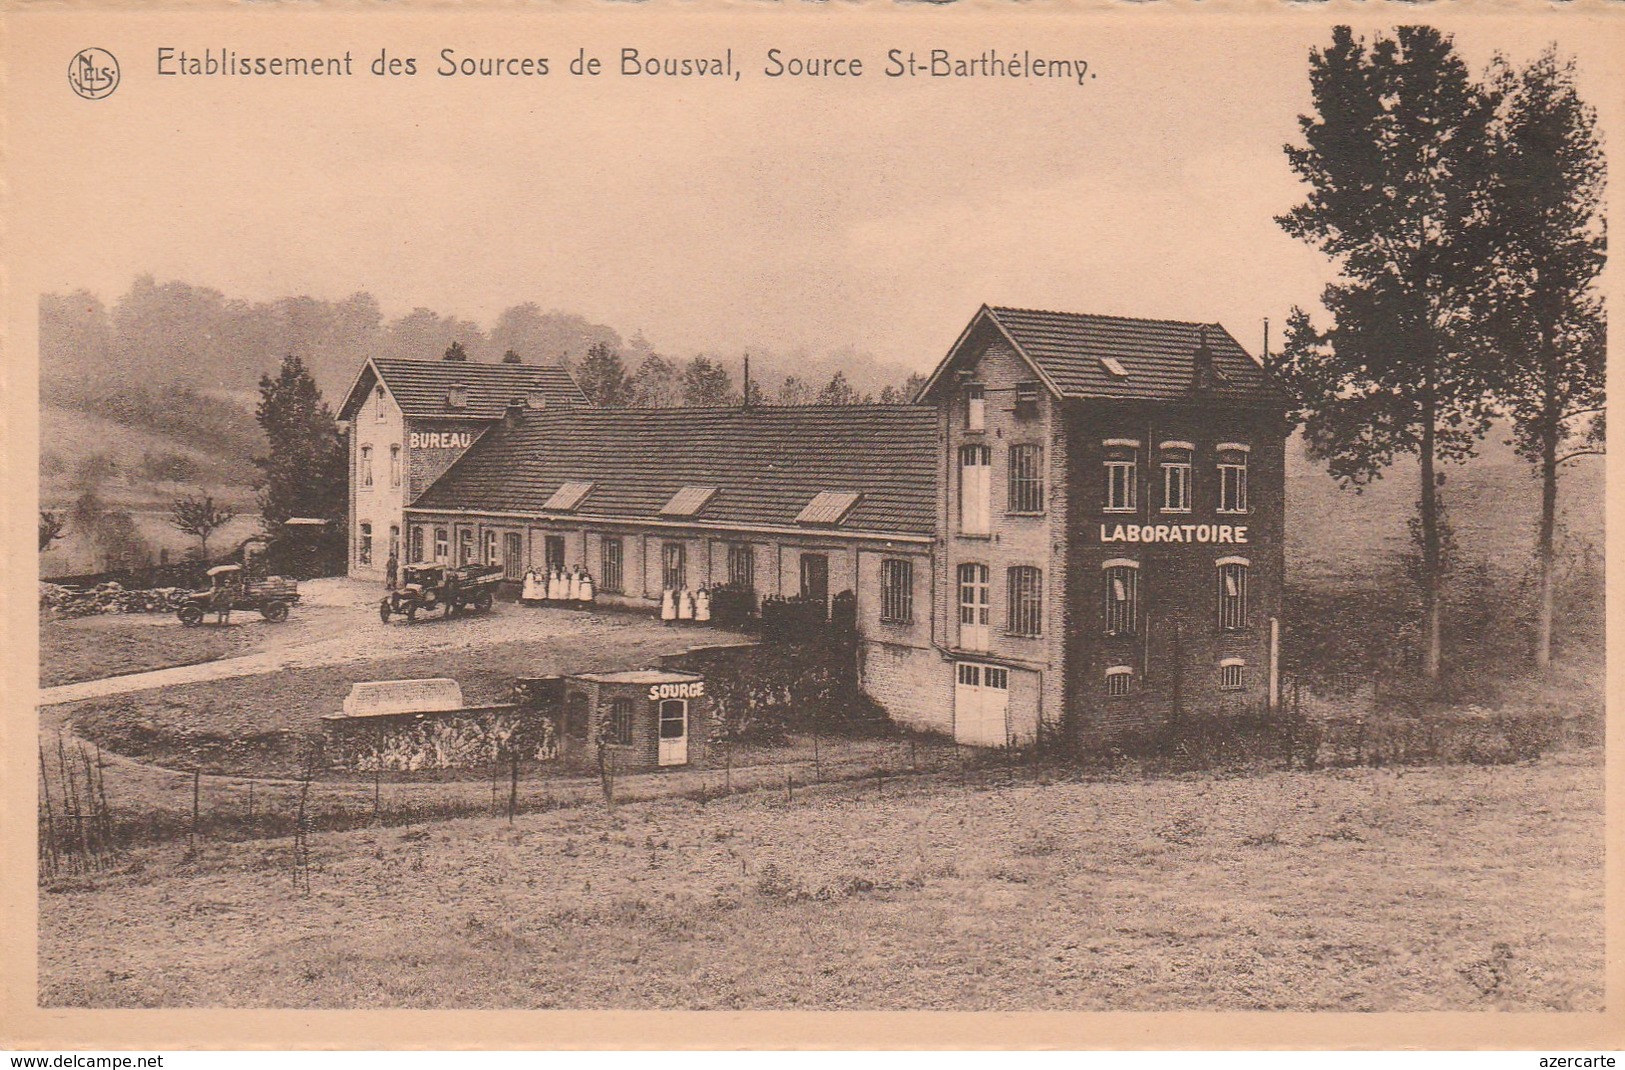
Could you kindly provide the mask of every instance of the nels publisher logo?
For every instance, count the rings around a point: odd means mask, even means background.
[[[120,70],[116,58],[109,52],[100,48],[87,48],[77,53],[71,60],[68,75],[70,86],[81,97],[93,100],[109,96],[118,86],[120,79]]]

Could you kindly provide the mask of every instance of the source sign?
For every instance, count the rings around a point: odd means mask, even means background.
[[[696,698],[704,695],[704,685],[703,681],[683,683],[672,683],[653,685],[649,688],[649,698],[656,701],[665,699],[688,698]]]

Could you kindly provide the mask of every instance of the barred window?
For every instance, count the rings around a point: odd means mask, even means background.
[[[1034,444],[1024,444],[1011,446],[1009,461],[1009,511],[1020,513],[1042,513],[1045,508],[1045,484],[1043,470],[1043,446]]]
[[[1111,635],[1131,635],[1136,631],[1138,598],[1138,567],[1136,563],[1125,561],[1106,562],[1103,574],[1105,594],[1106,632]]]
[[[435,527],[434,532],[434,561],[439,562],[445,562],[449,557],[449,533],[446,527]]]
[[[424,561],[425,541],[425,528],[416,525],[411,528],[410,541],[410,556],[413,563],[420,563]]]
[[[1190,512],[1192,507],[1192,447],[1186,443],[1163,443],[1162,450],[1160,490],[1161,494],[1160,509],[1164,512]]]
[[[401,449],[400,445],[390,445],[390,487],[400,487],[402,480]]]
[[[362,522],[359,526],[357,557],[358,564],[363,566],[370,565],[372,561],[372,526],[370,522]]]
[[[1007,623],[1007,633],[1017,636],[1036,637],[1042,635],[1042,572],[1039,568],[1030,566],[1013,566],[1008,571],[1008,585],[1009,593]]]
[[[743,590],[754,590],[754,549],[749,543],[730,543],[727,550],[728,585]]]
[[[1219,494],[1218,511],[1222,513],[1245,513],[1249,510],[1248,487],[1248,449],[1244,444],[1226,443],[1218,446],[1219,458],[1218,468]]]
[[[911,561],[895,559],[884,559],[880,566],[881,594],[881,621],[891,623],[910,623],[912,619],[913,583]]]
[[[483,564],[492,565],[498,563],[499,559],[498,546],[498,533],[493,530],[487,530],[484,534],[484,553]]]
[[[663,588],[671,590],[677,590],[686,588],[686,545],[675,542],[663,543],[662,574]]]
[[[1244,684],[1245,662],[1238,658],[1227,658],[1220,662],[1220,690],[1243,690]]]
[[[1106,687],[1108,697],[1126,697],[1130,692],[1133,676],[1133,669],[1128,666],[1114,666],[1106,669]]]
[[[1247,626],[1248,606],[1247,595],[1249,564],[1244,558],[1226,558],[1217,562],[1218,582],[1218,616],[1220,628],[1227,631],[1244,630]]]
[[[360,451],[360,467],[361,485],[366,486],[373,486],[372,446],[361,446]]]
[[[624,587],[623,568],[623,543],[620,537],[606,537],[601,541],[599,588],[605,592],[618,593],[622,592]]]
[[[635,714],[635,704],[632,699],[625,697],[618,697],[611,702],[609,719],[610,737],[609,742],[616,745],[630,745],[633,741],[633,729]]]

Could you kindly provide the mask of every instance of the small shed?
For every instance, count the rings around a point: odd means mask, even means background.
[[[711,722],[711,710],[704,677],[694,673],[653,669],[569,675],[564,682],[564,741],[592,748],[601,740],[620,771],[642,771],[704,763]]]

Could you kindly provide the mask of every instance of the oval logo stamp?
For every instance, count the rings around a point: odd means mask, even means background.
[[[68,77],[71,88],[83,98],[94,100],[109,96],[118,86],[120,79],[120,69],[116,58],[107,50],[99,48],[86,48],[77,53],[70,62]]]

